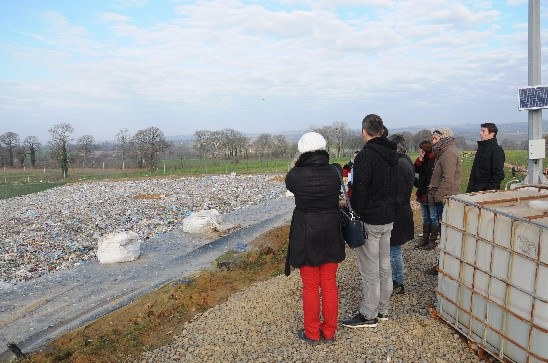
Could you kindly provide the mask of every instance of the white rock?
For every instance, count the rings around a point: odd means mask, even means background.
[[[141,242],[137,233],[130,231],[127,232],[111,233],[104,236],[99,240],[97,255],[99,262],[104,263],[114,263],[134,261],[140,256],[140,244]]]
[[[205,210],[193,213],[188,217],[183,220],[182,228],[184,232],[191,233],[206,233],[214,231],[220,231],[221,229],[220,223],[222,223],[222,216],[215,208],[210,210]]]

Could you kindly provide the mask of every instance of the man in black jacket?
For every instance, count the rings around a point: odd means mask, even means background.
[[[353,191],[351,197],[351,204],[363,223],[368,238],[365,244],[355,249],[360,273],[362,278],[363,299],[360,305],[359,313],[352,318],[341,322],[342,325],[353,328],[364,327],[375,327],[379,320],[387,320],[389,311],[389,298],[392,292],[392,280],[390,258],[390,240],[395,214],[397,170],[398,160],[396,154],[396,144],[382,136],[383,132],[383,121],[378,115],[370,114],[365,117],[362,123],[362,136],[366,144],[355,158],[353,172]]]
[[[496,136],[498,131],[497,126],[493,123],[486,123],[481,124],[480,137],[481,141],[478,141],[478,148],[474,159],[466,192],[468,193],[473,192],[489,190],[496,190],[500,189],[500,185],[504,177],[504,170],[505,154],[503,149],[497,142]]]

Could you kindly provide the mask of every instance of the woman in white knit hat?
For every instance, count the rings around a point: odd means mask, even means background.
[[[289,240],[288,263],[299,270],[303,285],[302,292],[304,319],[304,329],[298,331],[298,337],[311,344],[316,344],[322,339],[326,341],[334,340],[338,325],[338,290],[336,279],[338,264],[345,259],[345,247],[340,228],[341,216],[339,205],[339,198],[341,187],[339,176],[329,161],[329,155],[326,150],[326,142],[322,135],[316,132],[308,132],[302,136],[298,142],[298,148],[301,153],[294,166],[287,174],[285,181],[287,189],[295,195],[295,208],[293,214]],[[289,266],[286,266],[286,274],[289,274]],[[340,165],[337,166],[341,172]]]

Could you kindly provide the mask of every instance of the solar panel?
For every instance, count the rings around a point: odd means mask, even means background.
[[[518,88],[519,96],[519,110],[533,110],[537,109],[548,108],[548,87],[544,86],[537,86],[531,87],[522,87]]]

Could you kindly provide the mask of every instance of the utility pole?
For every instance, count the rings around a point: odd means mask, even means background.
[[[545,156],[545,143],[542,134],[542,108],[528,110],[529,159],[528,164],[527,184],[542,184],[545,179],[543,173],[543,159]],[[528,86],[535,87],[541,85],[541,53],[540,30],[540,0],[529,0],[528,23]]]

